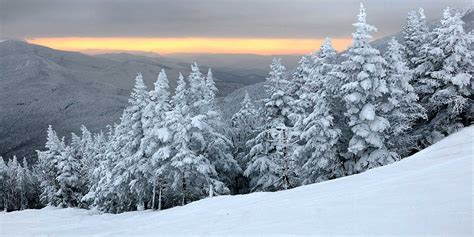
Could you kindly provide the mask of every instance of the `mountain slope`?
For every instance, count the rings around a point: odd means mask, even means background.
[[[60,136],[69,136],[71,132],[78,132],[80,125],[83,124],[93,131],[104,129],[105,125],[118,122],[122,110],[125,106],[137,72],[142,72],[147,86],[151,88],[160,70],[165,69],[170,80],[171,88],[175,86],[179,71],[186,75],[190,70],[189,63],[161,57],[150,57],[127,54],[107,54],[92,56],[74,52],[61,51],[20,41],[8,40],[0,43],[0,157],[9,158],[14,155],[21,157],[25,156],[35,158],[35,150],[43,148],[45,142],[47,125],[51,124]],[[245,72],[237,73],[234,69],[231,73],[223,69],[215,69],[216,84],[222,96],[240,87],[263,80],[262,76],[242,76]],[[204,72],[208,68],[204,66],[200,68]]]
[[[76,209],[58,209],[49,207],[41,210],[30,210],[7,213],[0,213],[0,229],[3,236],[30,235],[51,235],[58,236],[74,234],[106,236],[123,235],[215,235],[219,236],[236,235],[272,236],[283,235],[396,235],[418,235],[471,236],[473,232],[472,182],[473,168],[473,143],[474,127],[468,127],[448,137],[428,148],[412,156],[391,165],[370,170],[364,173],[321,183],[273,193],[257,193],[235,196],[221,196],[198,201],[182,207],[178,207],[162,211],[147,211],[118,214],[98,214],[91,211]]]

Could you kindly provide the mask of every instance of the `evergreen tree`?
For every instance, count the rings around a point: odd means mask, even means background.
[[[271,98],[265,100],[265,117],[264,125],[259,134],[248,143],[252,146],[246,158],[250,161],[244,175],[250,179],[250,187],[252,191],[272,191],[290,188],[297,185],[298,179],[295,169],[294,164],[290,159],[290,155],[289,135],[292,123],[289,117],[291,114],[291,103],[292,99],[288,92],[290,84],[286,77],[285,68],[279,59],[274,59],[271,65],[270,77],[267,79],[268,85],[266,89]]]
[[[170,182],[170,189],[180,196],[174,196],[179,198],[182,204],[208,196],[207,191],[210,184],[220,193],[229,192],[223,183],[216,179],[217,173],[215,169],[207,158],[199,153],[200,149],[195,147],[190,146],[192,140],[194,135],[194,131],[199,127],[199,121],[191,119],[190,108],[187,102],[187,97],[189,96],[184,78],[180,75],[174,96],[172,100],[174,106],[167,119],[167,125],[172,133],[172,141],[171,145],[173,153],[171,155],[169,160],[162,165],[161,170],[165,171],[169,178]],[[195,70],[194,75],[199,74]],[[193,91],[191,87],[189,92]]]
[[[256,136],[261,123],[259,117],[259,113],[255,108],[253,102],[249,96],[248,92],[246,92],[239,111],[232,116],[231,120],[231,124],[233,132],[232,140],[234,145],[234,155],[242,168],[246,167],[248,160],[245,160],[245,155],[250,151],[250,147],[248,146],[247,142]]]
[[[80,160],[74,156],[74,150],[70,146],[66,146],[66,147],[57,158],[57,169],[58,171],[56,179],[58,183],[59,188],[55,194],[56,201],[56,205],[62,207],[75,207],[79,206],[82,198],[82,193],[83,185],[81,181],[81,167]]]
[[[417,120],[426,118],[425,109],[417,102],[418,98],[411,83],[412,83],[413,75],[412,71],[408,68],[406,60],[403,54],[402,46],[394,38],[389,42],[388,49],[384,56],[386,63],[386,79],[389,90],[389,98],[383,110],[388,114],[387,117],[391,125],[388,131],[387,143],[392,150],[397,150],[399,154],[407,155],[413,150],[416,143],[414,135],[407,133],[414,125]]]
[[[430,50],[423,59],[425,63],[417,67],[417,72],[423,72],[423,79],[427,87],[429,86],[430,90],[424,94],[422,100],[427,111],[429,121],[429,125],[425,128],[424,134],[427,138],[424,145],[428,145],[455,131],[461,127],[471,125],[474,109],[472,105],[473,81],[474,68],[472,51],[473,39],[472,35],[466,33],[463,27],[464,23],[461,18],[461,14],[457,12],[452,13],[450,9],[448,8],[444,10],[440,25],[433,32],[433,39],[431,43],[424,46]]]
[[[235,178],[242,171],[232,156],[232,141],[228,138],[226,129],[227,125],[223,120],[220,112],[215,102],[215,94],[217,91],[212,75],[212,71],[209,71],[206,79],[202,76],[196,63],[191,66],[192,72],[188,77],[189,85],[189,93],[186,95],[189,100],[189,113],[191,121],[192,131],[189,145],[192,150],[208,159],[211,164],[216,170],[219,180],[224,182],[228,186],[232,186]]]
[[[9,197],[8,200],[8,208],[11,210],[21,210],[22,199],[24,199],[23,180],[21,168],[16,156],[12,156],[14,157],[8,161],[7,166],[8,167],[7,172],[8,180],[7,185],[9,188],[7,192]]]
[[[164,160],[168,159],[170,155],[170,146],[171,134],[169,130],[166,126],[166,114],[170,111],[169,96],[169,82],[166,73],[162,69],[154,86],[154,90],[150,91],[150,101],[145,108],[143,121],[144,129],[144,137],[142,144],[146,160],[143,160],[143,164],[138,167],[143,175],[143,182],[148,181],[148,185],[145,183],[141,185],[145,188],[152,188],[151,203],[152,208],[156,207],[154,199],[155,200],[157,188],[162,188],[164,184],[164,178],[159,174],[159,170],[162,165]]]
[[[119,144],[123,144],[119,149],[118,159],[116,164],[112,170],[112,177],[114,178],[112,190],[119,195],[119,203],[129,203],[127,209],[132,210],[136,208],[138,210],[145,208],[145,198],[151,195],[146,187],[148,180],[142,171],[141,166],[146,165],[146,159],[144,156],[144,148],[141,143],[144,137],[144,128],[143,126],[144,110],[149,102],[149,96],[141,74],[136,77],[134,87],[129,100],[129,105],[125,110],[120,123],[117,129],[120,132],[116,138]]]
[[[3,158],[3,157],[0,156],[0,209],[7,211],[8,207],[8,182],[8,167]]]
[[[407,19],[406,24],[403,31],[404,35],[404,49],[405,55],[408,60],[408,68],[415,68],[419,63],[419,59],[422,55],[422,49],[424,45],[430,42],[430,38],[429,29],[427,25],[426,18],[423,7],[415,11],[409,12]]]
[[[60,204],[60,200],[58,199],[56,193],[60,190],[60,185],[57,179],[56,179],[59,172],[58,167],[58,163],[61,155],[65,149],[64,139],[60,140],[53,129],[51,125],[49,125],[47,133],[47,141],[45,146],[46,150],[44,151],[37,151],[38,155],[38,167],[40,175],[40,185],[42,192],[40,196],[40,200],[43,204],[48,205],[52,205],[57,206]]]
[[[341,67],[343,78],[345,83],[342,88],[347,110],[346,115],[349,120],[349,125],[353,133],[349,143],[348,151],[355,155],[355,162],[350,160],[347,164],[348,173],[361,172],[367,169],[387,164],[395,161],[398,157],[396,154],[388,150],[385,144],[385,135],[390,126],[389,121],[381,115],[380,107],[383,101],[384,96],[389,92],[386,84],[384,67],[385,61],[380,55],[379,51],[370,45],[369,40],[373,37],[369,34],[377,29],[366,23],[366,12],[362,3],[358,17],[358,22],[354,24],[356,31],[353,35],[353,42],[346,54],[347,59],[342,63]],[[355,164],[354,168],[350,167]]]
[[[209,98],[207,99],[213,100],[215,97],[218,91],[217,87],[216,87],[211,68],[209,68],[208,71],[206,79],[206,86],[209,92],[208,93]]]
[[[301,176],[303,177],[303,183],[308,184],[327,180],[342,176],[343,174],[340,160],[338,158],[336,145],[340,136],[341,131],[333,125],[333,117],[331,114],[329,104],[325,102],[327,96],[324,91],[313,97],[313,99],[315,104],[312,112],[302,122],[303,131],[299,136],[300,141],[304,142],[302,147],[296,151],[296,157],[302,164]]]
[[[298,63],[297,67],[295,71],[292,76],[291,84],[289,86],[290,94],[294,98],[290,101],[292,110],[291,115],[289,116],[293,124],[296,124],[302,119],[308,115],[312,107],[312,98],[311,100],[312,93],[312,89],[310,84],[312,84],[309,80],[310,74],[313,68],[313,65],[308,57],[309,56],[303,56]]]
[[[144,178],[140,168],[145,163],[144,150],[141,144],[144,137],[143,120],[143,113],[145,108],[149,102],[149,96],[141,74],[139,73],[135,79],[135,84],[129,100],[129,104],[125,109],[121,117],[119,124],[115,126],[113,134],[107,147],[104,160],[100,165],[100,170],[95,170],[96,175],[101,175],[99,183],[94,186],[85,197],[84,200],[99,208],[99,210],[110,212],[120,212],[132,210],[139,210],[145,208],[145,198],[151,196],[150,189],[140,186],[149,181]]]

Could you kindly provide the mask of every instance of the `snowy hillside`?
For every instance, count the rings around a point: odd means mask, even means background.
[[[335,180],[274,193],[256,193],[245,195],[216,197],[195,202],[183,207],[178,207],[159,212],[153,211],[132,212],[115,215],[111,214],[98,214],[88,210],[47,208],[40,210],[30,210],[7,213],[0,213],[0,236],[21,236],[44,235],[62,236],[67,234],[100,235],[219,235],[288,235],[292,234],[311,235],[347,235],[351,234],[368,235],[425,235],[472,236],[473,211],[472,207],[473,143],[474,127],[471,126],[400,162],[363,173]]]
[[[0,42],[0,125],[0,156],[9,157],[16,155],[20,157],[27,156],[31,162],[36,160],[35,150],[43,148],[45,140],[45,130],[50,123],[57,129],[61,136],[69,136],[71,132],[79,132],[78,128],[83,124],[95,131],[102,129],[105,125],[117,122],[126,103],[137,72],[143,73],[146,84],[151,88],[157,77],[160,70],[165,69],[170,79],[171,88],[175,86],[178,73],[188,74],[190,70],[190,64],[185,61],[168,58],[153,58],[128,54],[108,54],[93,56],[80,53],[57,50],[20,41],[9,40]],[[231,71],[217,67],[213,69],[220,95],[223,96],[242,86],[262,81],[267,74],[267,66],[261,68],[258,77],[250,76],[256,68],[236,69]]]

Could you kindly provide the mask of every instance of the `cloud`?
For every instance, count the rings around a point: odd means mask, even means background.
[[[328,36],[336,38],[346,38],[350,36],[360,0],[186,0],[136,0],[132,1],[120,0],[2,0],[0,4],[0,38],[72,37],[195,37],[302,38],[322,38]],[[368,0],[364,2],[368,11],[368,20],[379,29],[378,36],[387,35],[400,30],[408,11],[423,6],[430,20],[439,17],[443,8],[449,6],[462,9],[470,5],[471,0]]]

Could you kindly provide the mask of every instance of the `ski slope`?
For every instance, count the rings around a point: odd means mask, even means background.
[[[162,211],[146,211],[117,214],[99,214],[92,211],[77,209],[61,209],[49,207],[39,210],[30,210],[7,213],[0,213],[0,236],[23,236],[44,235],[51,236],[78,235],[110,236],[123,235],[127,236],[148,235],[160,236],[175,235],[227,236],[296,235],[422,235],[471,236],[473,231],[473,148],[474,126],[463,130],[408,158],[394,164],[368,171],[364,173],[326,182],[274,193],[257,193],[235,196],[221,196],[198,201],[182,207],[178,207]]]

